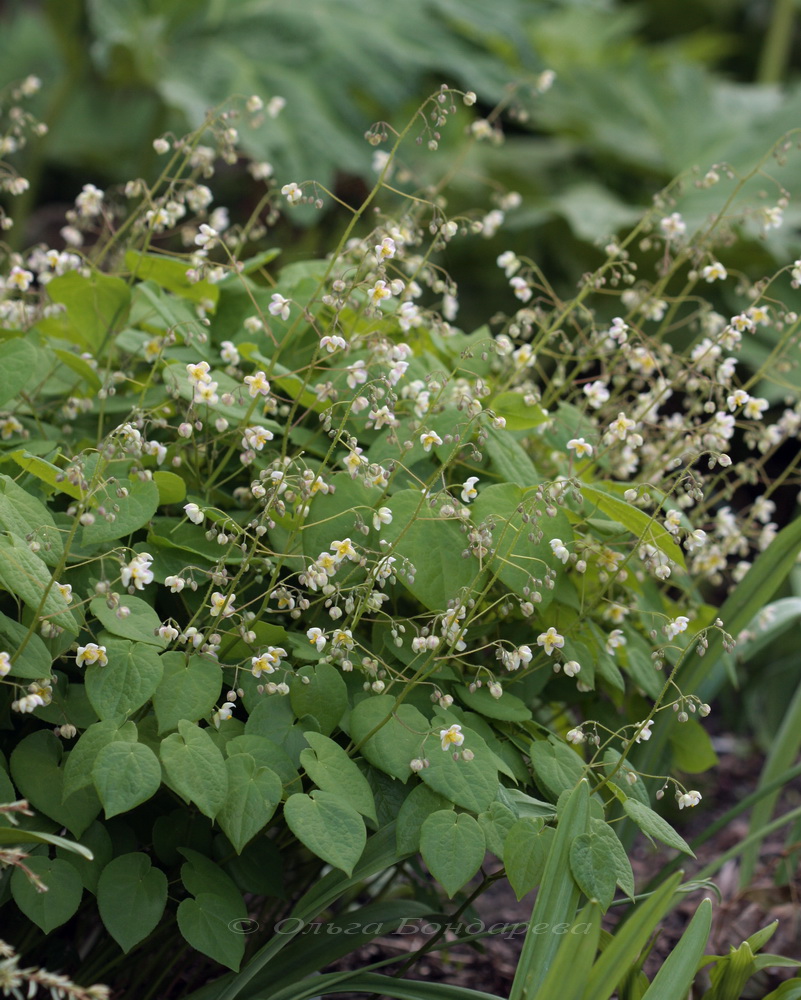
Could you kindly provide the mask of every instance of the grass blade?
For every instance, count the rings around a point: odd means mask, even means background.
[[[796,759],[801,743],[801,684],[799,684],[783,719],[779,732],[773,742],[760,776],[757,791],[774,781],[776,777],[789,768]],[[770,820],[782,789],[777,789],[755,805],[750,818],[749,835],[757,834]],[[761,840],[757,840],[743,851],[741,862],[740,881],[741,889],[750,883],[758,858]]]
[[[583,996],[583,1000],[608,1000],[639,956],[654,929],[672,904],[674,895],[684,873],[678,872],[672,876],[641,905],[631,909],[627,921],[615,932],[611,942],[594,965]]]
[[[586,780],[582,780],[570,794],[558,823],[547,860],[510,994],[510,1000],[534,1000],[554,960],[556,952],[561,941],[550,929],[563,924],[569,924],[574,918],[581,891],[570,873],[569,857],[571,845],[575,837],[586,832],[589,826],[589,787]],[[544,935],[536,930],[542,924],[548,929]]]
[[[712,905],[710,899],[703,899],[687,928],[678,943],[659,970],[641,1000],[674,1000],[687,994],[694,980],[700,960],[703,956],[710,932],[712,916]]]

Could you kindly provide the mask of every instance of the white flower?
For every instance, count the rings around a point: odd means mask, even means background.
[[[566,676],[573,677],[577,675],[581,670],[580,664],[574,660],[570,660],[565,663],[563,668]]]
[[[320,339],[320,347],[325,350],[330,354],[334,353],[338,350],[345,350],[348,346],[347,341],[342,337],[338,335],[326,335]]]
[[[394,257],[396,252],[396,245],[394,240],[390,237],[384,237],[381,243],[374,246],[375,256],[379,262]]]
[[[686,224],[678,212],[673,212],[672,214],[660,220],[660,227],[664,235],[669,239],[673,239],[685,235],[686,231]]]
[[[3,650],[0,654],[0,678],[7,676],[11,669],[11,663],[10,654]]]
[[[453,724],[449,728],[440,731],[441,746],[443,751],[447,751],[451,745],[458,746],[462,746],[465,738],[461,731],[461,726],[457,724]]]
[[[184,579],[178,576],[167,576],[164,581],[165,586],[169,587],[172,593],[180,593],[186,585],[186,583]]]
[[[196,524],[202,524],[205,515],[198,505],[194,503],[187,503],[184,507],[185,514],[189,520]]]
[[[161,625],[157,631],[157,634],[163,639],[170,641],[177,639],[180,633],[174,626],[167,624],[165,625]]]
[[[289,320],[290,310],[290,301],[278,293],[274,293],[271,298],[271,302],[268,308],[269,313],[274,316],[279,316],[285,321]]]
[[[555,648],[560,649],[564,647],[565,640],[563,636],[559,634],[555,628],[551,625],[546,632],[540,634],[537,639],[537,644],[542,647],[546,655],[550,656]]]
[[[420,435],[420,442],[425,452],[430,452],[433,446],[439,446],[443,444],[443,442],[439,435],[434,431],[428,431]]]
[[[375,306],[379,306],[382,301],[387,298],[392,297],[392,291],[385,280],[379,279],[367,293],[370,303]]]
[[[668,639],[672,639],[677,635],[685,631],[689,623],[689,618],[683,616],[679,616],[674,619],[664,626],[663,630]]]
[[[327,641],[323,632],[319,627],[314,627],[307,630],[306,635],[311,645],[314,645],[318,652],[322,650],[325,646]]]
[[[577,457],[592,456],[593,452],[593,447],[582,437],[572,439],[567,442],[567,449],[575,451]]]
[[[298,203],[303,198],[303,192],[296,182],[292,182],[281,187],[281,194],[293,205]]]
[[[550,546],[553,553],[564,565],[568,562],[570,553],[560,538],[555,538],[550,541]]]
[[[225,702],[219,710],[213,714],[212,720],[215,728],[219,729],[221,721],[229,720],[232,716],[233,709],[235,708],[235,704],[231,702]]]
[[[100,646],[94,643],[89,643],[85,646],[79,646],[77,650],[76,659],[76,665],[81,666],[87,664],[91,665],[96,663],[100,666],[105,666],[108,664],[107,651],[105,646]]]
[[[610,398],[610,394],[604,382],[600,381],[596,381],[584,386],[584,392],[588,399],[589,405],[595,409],[600,408]]]
[[[140,553],[126,566],[121,569],[121,582],[124,587],[133,586],[138,590],[143,590],[145,585],[154,581],[154,575],[150,567],[153,561],[153,557],[148,553]]]
[[[608,432],[619,440],[625,440],[629,431],[634,429],[636,425],[635,421],[626,417],[625,412],[620,412],[615,420],[610,423]]]
[[[477,497],[478,493],[475,484],[479,481],[478,477],[474,476],[469,478],[464,482],[461,494],[461,498],[464,503],[468,503]]]
[[[208,383],[212,380],[209,374],[210,366],[205,360],[195,364],[187,364],[186,367],[190,383],[196,385],[203,383]]]
[[[270,384],[264,372],[260,370],[253,375],[244,377],[244,381],[248,388],[249,395],[254,398],[260,394],[265,396],[269,394],[270,390]]]
[[[210,604],[210,613],[214,618],[219,616],[226,618],[234,614],[235,610],[233,606],[236,595],[232,594],[229,596],[219,592],[213,592]]]
[[[373,526],[376,531],[380,530],[382,525],[391,523],[393,515],[390,508],[383,506],[376,511],[373,516]]]
[[[683,809],[686,807],[696,807],[700,802],[702,797],[701,793],[696,790],[691,790],[678,797],[678,803],[679,809]]]
[[[639,730],[635,738],[636,743],[647,741],[651,738],[652,732],[653,720],[649,720],[645,725],[639,722],[636,724],[636,728]]]
[[[712,283],[718,280],[725,280],[728,276],[725,267],[719,262],[716,261],[711,264],[704,267],[701,272],[701,276],[707,283]]]
[[[566,740],[575,745],[583,744],[586,740],[586,737],[579,728],[573,728],[566,735]]]

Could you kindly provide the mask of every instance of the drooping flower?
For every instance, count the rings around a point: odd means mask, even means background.
[[[447,751],[450,746],[462,746],[465,738],[462,732],[460,724],[452,724],[449,728],[440,731],[441,746],[443,751]]]
[[[318,652],[322,651],[326,644],[327,640],[322,630],[318,627],[314,627],[307,630],[306,635],[311,645],[314,645]]]
[[[582,457],[586,456],[591,457],[593,453],[593,446],[586,442],[584,437],[571,439],[567,443],[567,449],[575,451],[577,457]]]
[[[478,492],[475,485],[479,480],[477,476],[472,476],[465,481],[461,492],[461,498],[464,503],[468,503],[478,496]]]
[[[198,505],[194,503],[187,503],[184,507],[185,514],[189,520],[196,524],[202,524],[205,515]]]
[[[563,636],[558,633],[555,627],[551,626],[545,632],[540,634],[537,639],[537,644],[542,647],[547,656],[552,655],[554,649],[560,649],[564,647],[565,640]]]
[[[76,663],[79,667],[85,665],[91,665],[96,663],[100,666],[106,666],[108,662],[106,647],[91,642],[86,645],[78,647],[76,655]]]

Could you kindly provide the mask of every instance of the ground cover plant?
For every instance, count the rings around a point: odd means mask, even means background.
[[[341,991],[423,998],[448,991],[373,971],[308,976],[413,917],[458,919],[502,872],[518,896],[540,888],[511,997],[685,996],[703,965],[711,906],[703,901],[678,948],[651,984],[640,971],[650,936],[681,890],[681,875],[664,873],[639,901],[626,850],[637,833],[689,854],[675,817],[702,804],[694,777],[714,766],[706,697],[727,682],[739,633],[758,643],[763,614],[801,549],[801,521],[795,519],[801,405],[791,388],[798,344],[801,261],[789,260],[768,277],[728,267],[738,240],[780,227],[789,197],[775,177],[795,149],[785,138],[745,174],[714,162],[670,185],[629,235],[611,234],[570,298],[556,293],[541,262],[505,250],[485,263],[503,274],[505,291],[477,329],[459,329],[459,283],[446,267],[451,245],[471,241],[482,254],[522,199],[494,184],[476,209],[450,213],[448,186],[458,162],[438,154],[476,95],[442,86],[400,131],[378,122],[364,138],[380,155],[378,180],[324,258],[282,261],[292,249],[266,249],[277,216],[321,206],[335,197],[318,181],[262,174],[262,200],[241,220],[214,201],[215,169],[238,162],[241,133],[271,126],[261,97],[240,98],[186,137],[159,136],[160,177],[106,191],[84,184],[60,235],[65,247],[5,252],[0,347],[0,669],[4,702],[0,800],[27,802],[3,813],[4,990],[49,987],[65,996],[104,996],[103,983],[120,996],[297,999]],[[762,954],[770,926],[712,964],[708,998],[737,997],[754,971],[793,960]],[[29,78],[6,94],[6,151],[18,150],[41,130],[24,109],[39,81]],[[470,146],[501,138],[502,111],[473,119],[460,141]],[[760,799],[768,804],[794,754],[789,724]],[[676,203],[713,192],[720,203],[691,228]],[[422,145],[439,177],[420,187],[403,157]],[[764,327],[774,332],[770,355],[754,364],[746,345]],[[26,190],[9,155],[2,185],[12,199]],[[623,904],[631,916],[608,935],[601,914]],[[768,814],[739,851],[758,844],[770,824]],[[553,78],[538,76],[531,99],[546,95]],[[48,985],[46,968],[72,977]],[[797,980],[775,997],[799,996]]]

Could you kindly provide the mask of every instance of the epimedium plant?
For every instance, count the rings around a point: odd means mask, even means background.
[[[7,254],[3,285],[0,407],[0,669],[5,709],[0,799],[28,801],[44,837],[65,829],[83,852],[45,838],[3,879],[2,906],[18,915],[9,946],[42,964],[53,948],[88,981],[102,980],[138,996],[254,997],[316,995],[345,981],[300,983],[306,975],[408,919],[456,906],[459,914],[504,870],[518,898],[539,886],[534,922],[571,927],[582,900],[600,970],[576,995],[610,996],[637,964],[649,934],[672,902],[678,879],[666,880],[609,944],[599,934],[601,912],[637,892],[625,847],[633,829],[685,854],[693,852],[656,806],[668,790],[681,810],[702,800],[688,777],[715,764],[698,687],[730,654],[735,636],[779,585],[801,546],[801,522],[780,524],[781,487],[798,487],[799,402],[772,408],[765,389],[792,360],[799,320],[792,308],[801,261],[768,278],[727,274],[726,248],[753,216],[734,202],[748,178],[715,164],[702,183],[725,188],[719,213],[691,234],[666,191],[630,236],[612,240],[571,301],[559,299],[538,264],[507,251],[497,261],[509,282],[509,303],[470,334],[457,328],[458,284],[444,267],[449,243],[492,234],[517,199],[496,190],[492,207],[449,218],[446,163],[439,183],[417,190],[410,175],[389,176],[408,140],[435,150],[461,95],[443,86],[400,133],[379,124],[366,137],[385,151],[380,178],[326,259],[279,264],[261,242],[279,212],[332,197],[316,182],[270,182],[249,220],[231,220],[208,186],[217,161],[235,162],[241,124],[262,116],[258,96],[209,120],[188,138],[156,141],[166,166],[153,188],[135,179],[113,194],[85,185],[62,233],[68,247]],[[529,931],[513,996],[549,996],[576,942]],[[741,342],[767,323],[777,331],[769,366],[738,371]],[[11,94],[10,133],[18,146],[34,123],[21,111],[31,80]],[[702,956],[707,905],[681,953],[690,983]],[[353,923],[357,903],[359,933],[306,940],[301,931],[322,913],[334,928]],[[471,127],[469,143],[500,127],[500,114]],[[178,968],[164,960],[186,944],[194,961]],[[9,163],[3,185],[10,196],[25,189]],[[785,194],[778,191],[771,224],[780,223]],[[780,453],[785,471],[771,480],[770,463]]]

